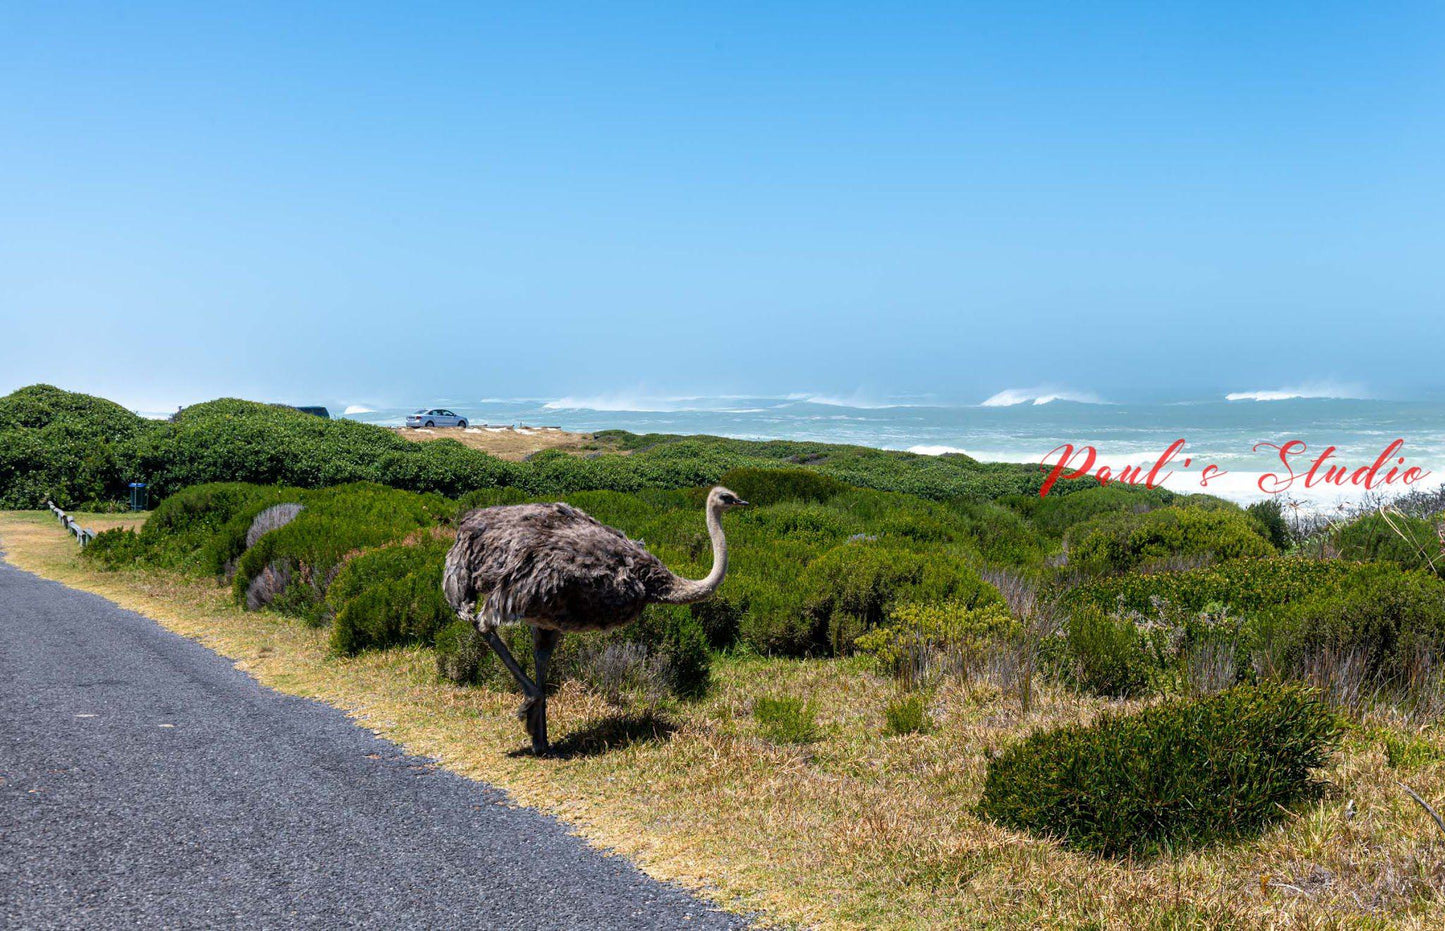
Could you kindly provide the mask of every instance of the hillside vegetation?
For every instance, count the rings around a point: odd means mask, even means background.
[[[582,458],[551,450],[522,463],[505,461],[447,439],[410,443],[386,428],[344,420],[324,420],[284,407],[225,398],[191,406],[168,421],[145,420],[108,401],[37,384],[0,398],[0,508],[38,508],[48,497],[66,509],[124,499],[128,482],[145,481],[157,501],[183,488],[222,480],[314,488],[363,480],[409,491],[457,496],[484,488],[515,487],[529,494],[548,495],[584,490],[635,491],[646,488],[684,488],[714,482],[727,470],[745,466],[798,465],[860,487],[904,492],[935,500],[1033,493],[1042,479],[1034,466],[980,463],[963,455],[932,457],[851,446],[784,441],[756,442],[701,436],[637,435],[605,430],[598,439],[632,453]]]

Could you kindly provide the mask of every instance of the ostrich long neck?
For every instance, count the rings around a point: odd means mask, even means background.
[[[706,577],[700,580],[690,580],[674,575],[672,587],[661,600],[665,603],[676,604],[686,604],[701,601],[710,597],[722,582],[727,570],[728,559],[726,539],[720,523],[720,507],[710,503],[705,516],[712,548],[713,558],[712,569]]]

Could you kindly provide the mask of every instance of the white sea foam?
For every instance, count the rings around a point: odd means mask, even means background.
[[[961,454],[973,456],[966,450],[957,446],[921,444],[908,447],[906,451],[915,454],[935,456],[949,454]]]
[[[748,395],[744,394],[696,395],[666,395],[635,391],[583,396],[566,396],[547,401],[541,405],[544,410],[637,413],[675,413],[694,412],[728,414],[762,413],[791,404],[804,403],[826,406],[868,410],[913,406],[908,402],[870,398],[859,392],[848,396],[814,392],[796,392],[785,395]]]
[[[982,402],[981,407],[1009,407],[1027,403],[1042,405],[1057,401],[1068,401],[1077,403],[1096,404],[1106,403],[1098,396],[1090,392],[1046,387],[1006,389],[995,394]]]
[[[652,412],[717,411],[719,404],[731,400],[737,400],[736,396],[729,397],[675,396],[660,396],[641,393],[612,393],[592,396],[567,396],[549,401],[542,405],[545,410],[580,410],[606,412]]]
[[[892,402],[881,401],[865,398],[857,394],[847,397],[824,394],[802,393],[795,393],[788,396],[788,400],[809,403],[823,406],[851,408],[856,409],[884,409],[903,406],[908,406]]]
[[[1227,393],[1226,401],[1274,401],[1300,399],[1361,399],[1367,397],[1361,386],[1355,385],[1324,383],[1310,383],[1302,386]]]
[[[363,414],[376,413],[375,409],[361,405],[350,405],[345,408],[343,416],[350,416]]]

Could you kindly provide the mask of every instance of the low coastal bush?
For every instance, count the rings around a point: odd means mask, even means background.
[[[1085,488],[1063,495],[1057,494],[1058,485],[1048,497],[1022,496],[1005,498],[1002,502],[1022,514],[1041,533],[1056,538],[1064,536],[1071,528],[1106,514],[1135,514],[1165,506],[1175,500],[1177,496],[1162,488],[1152,489],[1112,485]]]
[[[601,435],[611,448],[631,450],[631,454],[590,458],[550,454],[525,463],[506,462],[447,439],[415,444],[382,427],[345,420],[325,420],[284,407],[228,398],[194,405],[166,421],[147,421],[106,400],[34,385],[0,399],[0,506],[36,508],[49,496],[66,508],[79,501],[124,499],[128,481],[147,481],[154,502],[191,486],[226,481],[313,488],[367,481],[411,491],[456,497],[483,488],[512,486],[527,494],[556,496],[591,489],[633,492],[649,488],[685,488],[713,484],[733,470],[756,470],[739,476],[741,485],[758,482],[761,501],[778,494],[789,500],[821,500],[844,486],[899,492],[935,500],[1036,494],[1043,477],[1037,468],[1019,464],[981,463],[962,455],[929,456],[835,444],[655,435],[639,437],[612,430]],[[1063,499],[1092,483],[1081,480],[1053,493]],[[756,475],[770,470],[791,473],[782,477]]]
[[[1259,526],[1264,536],[1277,550],[1284,551],[1288,549],[1292,541],[1292,537],[1289,524],[1284,515],[1284,506],[1276,497],[1267,500],[1253,503],[1246,508],[1246,512]]]
[[[912,667],[925,663],[932,657],[964,657],[981,655],[992,645],[1017,639],[1022,632],[1021,625],[1002,604],[992,603],[976,608],[955,601],[935,604],[907,603],[896,605],[888,611],[886,623],[859,636],[855,641],[855,650],[876,660],[880,668],[896,676],[904,676]]]
[[[1161,602],[1187,612],[1199,612],[1213,603],[1241,613],[1285,604],[1328,591],[1336,591],[1358,579],[1375,575],[1389,568],[1348,562],[1285,557],[1233,561],[1196,569],[1166,572],[1134,572],[1097,579],[1069,590],[1064,598],[1071,604],[1090,603],[1107,610],[1114,609],[1144,613],[1152,612]]]
[[[1097,608],[1083,607],[1072,612],[1067,623],[1066,658],[1062,672],[1067,680],[1080,690],[1100,696],[1124,698],[1142,695],[1149,691],[1151,678],[1157,664],[1146,639],[1131,618],[1112,616]]]
[[[928,699],[926,693],[910,692],[894,697],[885,708],[885,736],[898,736],[912,734],[925,734],[933,731],[933,723],[928,710]]]
[[[319,620],[318,608],[344,558],[352,552],[385,544],[434,527],[452,515],[455,505],[441,497],[412,494],[369,483],[359,483],[303,492],[301,502],[305,507],[291,523],[264,535],[240,556],[232,585],[237,598],[252,608],[272,605],[285,612]],[[256,516],[241,513],[242,540]],[[275,581],[285,578],[278,591]]]
[[[1285,816],[1292,807],[1320,796],[1322,785],[1312,774],[1325,765],[1341,731],[1330,710],[1309,691],[1287,686],[1239,686],[1207,698],[1171,701],[1133,714],[1103,716],[1093,723],[1039,732],[1014,745],[989,763],[978,815],[1001,825],[1056,839],[1068,847],[1113,857],[1152,854],[1165,849],[1185,849],[1216,841],[1254,835]]]
[[[1298,675],[1320,660],[1358,663],[1365,682],[1376,687],[1390,687],[1422,661],[1432,663],[1445,653],[1445,583],[1430,573],[1375,566],[1376,571],[1349,581],[1336,591],[1326,591],[1261,616],[1256,624],[1258,639],[1274,667],[1287,674]]]
[[[0,508],[41,508],[47,499],[70,511],[81,502],[123,499],[133,472],[128,469],[128,452],[134,439],[146,428],[147,422],[119,405],[97,397],[64,391],[49,385],[34,385],[15,391],[0,399]]]
[[[1431,569],[1445,576],[1445,547],[1439,535],[1439,521],[1401,514],[1368,513],[1336,528],[1329,535],[1329,541],[1343,560],[1389,562],[1407,569]]]
[[[817,741],[822,736],[816,721],[816,706],[801,699],[790,696],[760,696],[754,701],[753,713],[760,735],[768,741],[779,744],[805,744]]]
[[[951,601],[970,609],[1003,602],[998,593],[960,560],[945,552],[922,553],[881,543],[858,541],[832,548],[811,562],[797,583],[803,593],[805,613],[819,646],[836,655],[851,652],[856,638],[884,622],[886,608],[898,601],[933,602]]]
[[[1014,511],[997,503],[971,500],[956,500],[949,503],[949,508],[964,527],[962,538],[973,545],[984,559],[999,565],[1042,567],[1052,545],[1023,518]]]
[[[718,483],[732,490],[754,505],[770,505],[786,501],[821,502],[848,490],[849,486],[835,478],[800,467],[785,469],[769,469],[753,467],[741,467],[728,470],[719,477]]]
[[[1256,522],[1236,508],[1166,507],[1143,513],[1111,513],[1090,520],[1071,529],[1068,535],[1070,566],[1091,573],[1121,572],[1143,564],[1182,559],[1228,560],[1271,555],[1275,552]]]
[[[99,532],[81,552],[82,558],[94,564],[107,569],[115,569],[135,567],[145,564],[147,551],[141,541],[140,535],[129,529],[123,528],[116,528]]]
[[[449,539],[426,535],[414,541],[405,541],[371,549],[345,562],[325,596],[333,615],[330,643],[333,651],[352,656],[360,651],[410,643],[432,644],[439,631],[458,618],[442,593],[441,582],[445,557],[453,542]]]

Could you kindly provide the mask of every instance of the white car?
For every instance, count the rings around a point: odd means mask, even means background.
[[[407,416],[405,423],[408,428],[433,427],[459,427],[464,428],[468,426],[467,419],[449,410],[443,409],[424,409]]]

